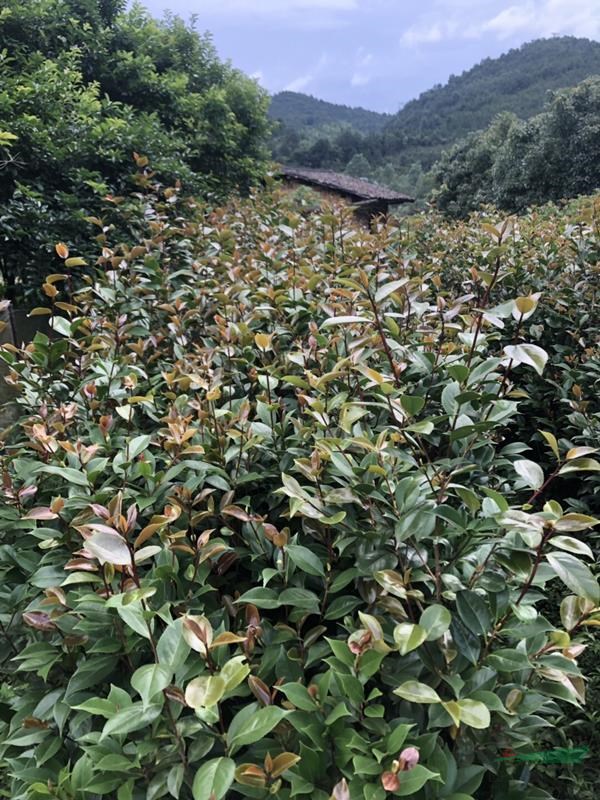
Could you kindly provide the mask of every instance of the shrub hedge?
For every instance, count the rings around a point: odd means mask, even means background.
[[[53,336],[1,351],[18,392],[19,422],[3,434],[0,524],[0,620],[4,642],[0,696],[0,779],[3,795],[18,800],[267,798],[383,800],[388,794],[420,800],[540,800],[568,794],[578,768],[524,764],[502,756],[507,748],[523,756],[557,743],[556,720],[585,701],[585,679],[576,663],[600,617],[600,587],[590,567],[597,484],[598,417],[593,390],[598,368],[594,299],[599,248],[598,199],[500,222],[491,212],[451,226],[432,216],[390,223],[367,233],[341,208],[309,214],[274,189],[216,210],[186,198],[173,188],[122,200],[113,211],[131,226],[129,242],[113,241],[109,216],[99,220],[99,262],[89,270],[60,243],[44,288]]]

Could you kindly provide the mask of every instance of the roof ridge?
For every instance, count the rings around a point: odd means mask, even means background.
[[[336,172],[332,170],[307,167],[297,167],[286,165],[279,167],[279,174],[286,178],[299,180],[365,200],[379,200],[391,203],[414,202],[414,198],[372,181]]]

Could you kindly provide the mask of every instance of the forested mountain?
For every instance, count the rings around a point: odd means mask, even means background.
[[[508,211],[522,212],[530,206],[591,193],[600,188],[600,77],[592,77],[580,83],[577,87],[556,92],[544,111],[524,121],[509,113],[499,114],[485,130],[472,133],[451,147],[434,166],[433,172],[437,187],[434,197],[437,207],[449,215],[464,216],[482,204],[490,203]]]
[[[360,107],[352,107],[331,103],[302,93],[287,91],[276,93],[272,98],[268,114],[272,119],[298,131],[321,128],[333,125],[349,125],[358,132],[365,133],[380,131],[391,118],[391,115],[367,110]]]
[[[468,133],[486,127],[498,112],[509,111],[524,119],[541,112],[549,91],[574,86],[591,75],[600,74],[600,42],[566,36],[534,41],[514,49],[495,59],[488,58],[459,76],[452,75],[444,86],[436,86],[405,105],[389,122],[384,130],[384,152],[389,153],[405,153],[404,163],[410,163],[410,154],[417,151],[426,166],[438,157],[441,147],[462,138]]]
[[[588,39],[565,36],[533,41],[494,59],[489,58],[458,76],[451,76],[445,85],[436,86],[408,103],[396,114],[390,117],[381,130],[364,134],[347,120],[336,119],[337,127],[311,129],[285,126],[273,139],[273,155],[277,160],[314,167],[328,167],[382,181],[400,190],[423,196],[432,185],[425,175],[444,151],[471,133],[486,128],[498,113],[509,112],[524,120],[542,112],[551,91],[575,86],[587,77],[600,74],[600,43]]]

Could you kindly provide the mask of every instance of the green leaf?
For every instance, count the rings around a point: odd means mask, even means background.
[[[487,657],[487,664],[499,672],[514,672],[533,667],[525,653],[509,648],[505,648],[497,651]]]
[[[419,620],[419,626],[426,631],[426,641],[433,641],[440,638],[449,628],[452,620],[451,612],[446,608],[438,604],[432,604],[423,611]]]
[[[481,650],[481,643],[479,637],[468,628],[461,620],[454,616],[450,628],[450,633],[454,642],[457,651],[474,665],[477,664]]]
[[[98,698],[93,698],[77,705],[71,706],[74,710],[80,710],[92,715],[102,716],[107,719],[111,718],[115,713],[117,709],[114,703],[106,699]]]
[[[412,623],[406,622],[396,626],[394,630],[394,639],[399,649],[400,655],[403,656],[419,647],[427,639],[427,631],[420,626]]]
[[[548,359],[548,354],[539,346],[531,344],[523,344],[519,345],[509,345],[504,348],[504,352],[508,358],[508,360],[513,362],[513,366],[524,364],[533,367],[540,376],[542,375]]]
[[[302,610],[318,612],[319,608],[319,599],[316,594],[308,590],[294,587],[284,590],[279,596],[280,605],[288,605]]]
[[[447,384],[442,392],[441,400],[443,409],[449,416],[453,416],[457,413],[460,406],[459,402],[456,399],[461,392],[461,388],[459,383],[455,381]]]
[[[224,682],[225,686],[225,692],[231,691],[241,684],[250,673],[250,669],[245,656],[235,656],[225,663],[221,669],[220,676]]]
[[[522,477],[528,487],[534,490],[540,489],[544,482],[544,473],[540,466],[533,461],[524,459],[514,462],[515,471]]]
[[[291,703],[298,708],[304,711],[316,711],[318,707],[315,701],[309,693],[306,687],[298,683],[289,683],[279,687],[278,691],[282,692]]]
[[[132,461],[139,455],[148,449],[152,437],[149,435],[142,435],[133,438],[127,443],[126,451],[130,461]]]
[[[195,775],[192,788],[192,792],[194,800],[222,800],[233,783],[234,779],[236,766],[234,761],[231,758],[221,757],[206,762],[198,769]]]
[[[334,724],[338,719],[349,716],[352,716],[351,712],[348,709],[344,701],[340,701],[325,719],[325,725],[330,726]]]
[[[428,781],[433,780],[440,781],[440,774],[432,771],[418,764],[409,771],[400,773],[400,788],[394,792],[394,796],[408,796],[413,795],[421,789]]]
[[[456,701],[448,701],[441,704],[443,708],[448,714],[451,718],[455,726],[459,726],[460,722],[460,709]]]
[[[539,432],[544,438],[550,447],[553,453],[558,460],[560,455],[558,444],[556,437],[550,432],[539,430]]]
[[[174,670],[184,663],[191,649],[185,640],[182,632],[183,622],[183,618],[178,618],[166,628],[157,643],[157,652],[160,663],[168,666]]]
[[[188,705],[198,711],[199,710],[215,706],[222,698],[226,690],[226,685],[224,679],[219,675],[201,675],[188,683],[185,692],[185,700]]]
[[[143,707],[146,708],[151,704],[152,699],[170,684],[172,677],[172,671],[168,667],[157,664],[150,664],[138,668],[133,674],[131,678],[131,686],[138,692],[142,698]]]
[[[244,725],[231,736],[231,726],[226,735],[227,744],[232,753],[240,747],[249,745],[262,739],[268,735],[284,718],[287,712],[280,708],[275,706],[270,706],[260,709],[247,720]]]
[[[144,611],[140,601],[136,601],[125,606],[119,605],[116,606],[117,613],[126,624],[129,627],[139,635],[150,640],[151,634],[144,615]]]
[[[557,551],[546,554],[546,558],[552,569],[568,588],[576,594],[587,599],[596,604],[600,604],[600,585],[588,567],[572,555]]]
[[[405,682],[399,687],[395,689],[393,693],[410,702],[415,703],[439,703],[442,701],[436,691],[427,685],[414,680],[410,680]]]
[[[254,605],[258,608],[265,609],[271,609],[278,608],[281,604],[280,600],[277,594],[274,590],[266,588],[256,588],[248,591],[241,595],[235,602],[239,604],[245,603]]]
[[[410,416],[417,416],[423,408],[425,404],[425,398],[420,396],[416,396],[402,395],[400,398],[400,403],[404,411]]]
[[[476,592],[469,590],[463,590],[456,593],[456,603],[459,616],[463,623],[473,634],[480,635],[485,635],[489,632],[491,625],[491,616],[488,608],[485,602]]]
[[[332,603],[328,605],[327,610],[323,618],[325,620],[332,620],[340,618],[353,611],[357,606],[361,605],[363,601],[359,598],[349,595],[345,595],[336,598]]]
[[[400,724],[395,727],[388,736],[385,744],[387,753],[391,755],[398,755],[411,729],[415,726],[411,724]]]
[[[122,735],[130,733],[148,727],[160,715],[163,704],[153,704],[144,708],[142,703],[136,703],[120,710],[110,719],[105,724],[100,737],[100,742],[109,736]]]
[[[491,723],[491,717],[489,709],[483,702],[469,699],[464,699],[456,701],[460,711],[460,722],[477,729],[485,729],[489,727]]]
[[[572,461],[569,461],[561,467],[558,474],[566,474],[579,471],[600,471],[600,462],[594,459],[586,458],[579,458]]]
[[[62,478],[68,483],[87,488],[89,485],[89,480],[86,474],[78,470],[72,468],[49,465],[44,465],[37,470],[40,472],[59,476]]]
[[[304,572],[310,575],[324,577],[325,573],[324,565],[316,554],[306,547],[297,545],[287,545],[285,549],[294,565]]]

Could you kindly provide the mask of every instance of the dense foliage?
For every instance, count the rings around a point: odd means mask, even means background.
[[[439,187],[435,202],[446,214],[463,215],[485,203],[492,203],[503,209],[519,211],[536,204],[589,193],[600,188],[600,77],[588,79],[575,88],[556,93],[545,111],[525,122],[510,115],[500,115],[487,130],[470,136],[447,152],[433,169]]]
[[[586,684],[576,662],[600,617],[600,588],[589,567],[591,531],[597,523],[600,419],[596,401],[598,318],[592,315],[600,253],[597,199],[563,215],[551,210],[521,221],[483,217],[453,226],[428,217],[367,232],[342,211],[307,212],[288,195],[266,193],[213,212],[170,188],[156,196],[139,194],[103,212],[98,270],[75,290],[66,270],[47,277],[52,340],[40,333],[24,350],[4,346],[21,419],[3,435],[0,567],[0,621],[5,642],[0,701],[0,787],[11,800],[130,798],[312,797],[316,800],[380,800],[390,794],[424,800],[537,800],[583,796],[575,767],[562,767],[557,783],[553,766],[528,767],[501,757],[504,747],[522,754],[569,741],[553,725],[566,707],[583,704]],[[56,246],[59,259],[72,257],[63,243]],[[553,269],[553,292],[540,293]],[[124,244],[116,232],[131,229]]]
[[[351,107],[328,102],[303,93],[288,91],[282,91],[272,96],[269,110],[269,114],[273,120],[280,121],[289,129],[302,132],[307,128],[321,128],[333,125],[347,125],[361,133],[368,133],[381,130],[390,117],[389,114],[376,112],[357,107]]]
[[[263,173],[268,98],[253,81],[219,61],[210,40],[173,16],[157,22],[137,4],[125,13],[123,0],[5,0],[0,11],[0,270],[10,296],[19,295],[37,283],[51,256],[51,242],[64,239],[83,246],[89,228],[84,218],[97,215],[106,195],[131,192],[135,153],[144,152],[161,179],[169,184],[179,179],[188,191],[223,196],[235,188],[246,189]]]
[[[318,101],[300,94],[291,94],[284,105],[278,106],[278,116],[285,125],[273,137],[273,157],[284,162],[317,167],[328,167],[352,173],[352,160],[361,157],[362,175],[422,198],[428,194],[432,185],[425,175],[443,151],[472,132],[486,128],[499,112],[507,112],[525,120],[542,111],[549,91],[574,86],[590,76],[600,74],[600,43],[583,38],[555,37],[531,42],[493,59],[489,58],[458,76],[452,76],[444,86],[436,86],[408,103],[396,114],[385,120],[382,130],[366,133],[349,118],[344,107],[338,107],[339,115],[336,120],[335,107],[327,104],[327,126],[320,127],[303,123],[314,109],[314,119],[320,119]],[[523,186],[512,164],[510,168],[516,185]],[[541,186],[539,194],[543,202],[556,196],[544,193]],[[482,146],[478,139],[471,137],[466,145]]]

